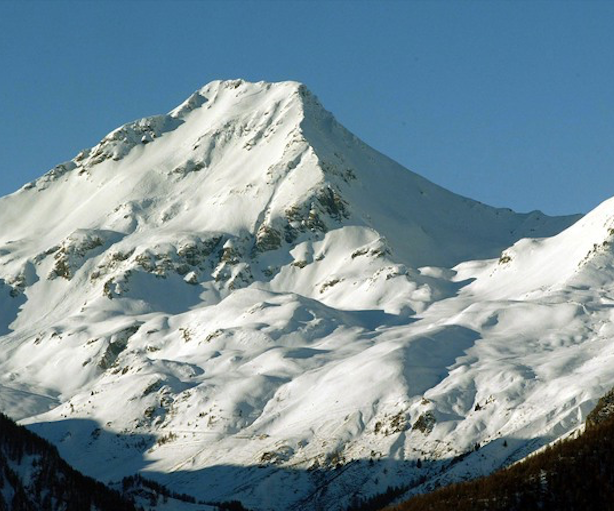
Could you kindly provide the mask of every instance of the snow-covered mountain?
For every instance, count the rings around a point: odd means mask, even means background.
[[[168,114],[130,123],[0,202],[0,409],[55,443],[63,456],[82,472],[108,482],[140,471],[174,489],[211,502],[237,499],[255,509],[342,509],[353,497],[380,493],[390,485],[404,485],[417,492],[428,485],[488,472],[576,428],[599,397],[614,384],[612,336],[614,203],[607,202],[582,219],[492,208],[444,190],[370,148],[338,124],[305,87],[295,82],[251,83],[239,80],[210,82]]]

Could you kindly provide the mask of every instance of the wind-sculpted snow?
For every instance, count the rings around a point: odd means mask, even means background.
[[[539,212],[524,214],[493,208],[443,190],[375,151],[344,129],[305,87],[294,82],[252,83],[237,80],[207,84],[171,113],[126,124],[86,151],[0,202],[0,403],[3,409],[54,442],[67,460],[89,475],[116,481],[140,469],[177,490],[208,501],[240,500],[253,509],[342,509],[355,496],[371,496],[397,484],[419,492],[431,485],[491,471],[578,427],[598,398],[614,384],[612,310],[612,204],[608,202],[576,223],[577,217],[550,218]]]

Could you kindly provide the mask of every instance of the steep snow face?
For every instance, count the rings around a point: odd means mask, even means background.
[[[373,495],[391,485],[417,485],[489,471],[576,427],[593,402],[614,382],[607,359],[611,354],[611,202],[571,226],[577,217],[551,218],[538,212],[522,215],[462,198],[431,183],[371,149],[342,127],[305,87],[295,82],[251,83],[237,80],[211,82],[167,115],[145,118],[116,129],[99,143],[0,201],[0,407],[58,445],[62,455],[84,472],[109,481],[143,470],[175,489],[212,502],[239,498],[255,509],[341,509],[353,495]]]
[[[468,289],[490,296],[521,297],[550,290],[560,289],[573,285],[577,286],[588,280],[592,286],[596,278],[600,285],[607,284],[609,277],[610,261],[611,245],[614,240],[614,199],[606,201],[571,227],[554,237],[543,239],[523,239],[504,251],[496,266],[487,265],[488,277],[484,276]],[[601,274],[601,278],[594,272],[595,268]]]

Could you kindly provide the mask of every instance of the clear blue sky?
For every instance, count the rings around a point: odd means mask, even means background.
[[[130,120],[170,110],[196,89],[213,79],[241,77],[250,80],[298,80],[306,83],[338,120],[370,145],[431,180],[456,192],[493,205],[524,211],[539,209],[551,214],[586,212],[614,193],[614,2],[589,1],[373,1],[118,1],[0,1],[0,196],[10,192],[86,147],[96,144],[107,132]]]

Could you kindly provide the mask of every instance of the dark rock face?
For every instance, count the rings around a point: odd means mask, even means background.
[[[420,431],[425,434],[429,434],[433,429],[436,423],[436,419],[432,412],[428,411],[424,413],[417,419],[412,428]]]
[[[594,409],[590,412],[586,418],[586,424],[587,428],[593,427],[597,425],[605,422],[614,415],[614,389],[612,389],[601,398]]]

